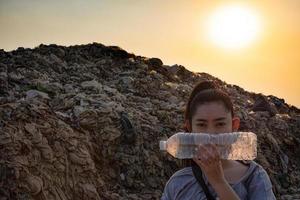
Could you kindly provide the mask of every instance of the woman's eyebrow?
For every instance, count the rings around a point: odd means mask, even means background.
[[[219,121],[226,120],[226,118],[225,117],[221,117],[221,118],[214,119],[214,121]]]
[[[224,117],[219,117],[221,118],[217,118],[212,121],[219,121],[227,119]],[[208,120],[204,119],[200,119],[202,118],[195,120],[197,121],[202,121],[206,122]]]

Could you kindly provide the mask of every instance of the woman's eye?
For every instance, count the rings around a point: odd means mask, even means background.
[[[218,123],[217,126],[224,126],[226,124],[224,123]]]
[[[202,127],[206,125],[203,124],[197,124],[197,126]]]

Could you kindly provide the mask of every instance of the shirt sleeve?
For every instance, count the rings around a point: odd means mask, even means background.
[[[171,188],[170,179],[166,184],[162,195],[161,200],[171,200],[172,199],[171,195],[170,190],[173,190]]]
[[[252,175],[250,182],[249,180],[247,191],[248,189],[248,194],[249,200],[276,200],[275,196],[272,190],[272,184],[268,175],[266,171],[260,166]]]

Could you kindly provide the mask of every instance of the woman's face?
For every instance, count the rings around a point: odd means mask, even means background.
[[[205,103],[198,106],[196,111],[192,119],[192,132],[197,133],[197,132],[206,133],[210,133],[214,134],[221,133],[225,133],[232,132],[237,130],[239,126],[239,119],[237,118],[232,119],[231,112],[227,110],[226,109],[223,103],[224,102],[207,102],[209,103]]]

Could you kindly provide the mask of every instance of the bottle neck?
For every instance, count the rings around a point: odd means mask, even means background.
[[[167,142],[165,141],[160,141],[160,150],[166,151],[167,149]]]

